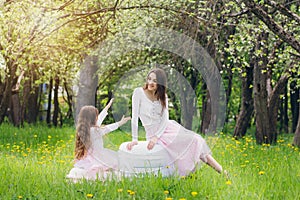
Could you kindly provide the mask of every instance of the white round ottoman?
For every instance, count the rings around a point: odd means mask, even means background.
[[[158,144],[155,145],[153,149],[149,150],[147,149],[148,141],[138,141],[138,144],[134,146],[131,150],[127,150],[126,145],[130,142],[125,142],[121,144],[118,151],[119,161],[119,169],[125,176],[129,176],[139,174],[143,174],[147,173],[156,174],[160,173],[164,176],[171,176],[174,172],[174,166],[170,164],[170,158],[167,152],[163,147]]]

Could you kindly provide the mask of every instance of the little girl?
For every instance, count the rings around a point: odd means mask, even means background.
[[[109,103],[102,111],[98,116],[98,110],[93,106],[86,106],[82,107],[79,113],[76,131],[75,154],[75,161],[74,168],[72,168],[67,177],[76,181],[83,178],[90,180],[95,180],[97,179],[104,180],[110,176],[113,175],[113,171],[117,169],[118,165],[118,159],[117,152],[106,148],[104,148],[102,136],[117,129],[119,127],[126,123],[131,117],[124,117],[118,122],[101,127],[100,126],[107,114],[107,111],[110,107],[114,99],[111,99]]]

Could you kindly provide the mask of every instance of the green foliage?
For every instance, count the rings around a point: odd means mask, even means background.
[[[139,27],[160,27],[169,28],[190,36],[198,42],[211,53],[218,66],[226,88],[232,80],[232,89],[228,104],[228,110],[227,117],[232,123],[235,119],[240,109],[241,81],[246,75],[245,68],[249,67],[254,57],[263,57],[268,59],[268,65],[264,66],[262,72],[272,74],[271,82],[274,87],[285,70],[289,68],[288,72],[293,73],[293,80],[299,84],[299,62],[297,58],[298,52],[279,38],[277,34],[270,31],[264,23],[250,12],[244,3],[229,0],[221,1],[185,1],[181,0],[171,1],[150,1],[146,0],[118,1],[97,1],[93,0],[79,1],[66,1],[57,0],[33,1],[26,0],[22,1],[9,1],[4,7],[3,0],[0,7],[0,47],[1,53],[0,64],[0,86],[4,88],[4,82],[10,76],[8,72],[17,71],[11,78],[15,81],[23,69],[26,73],[24,80],[32,80],[32,85],[50,82],[50,78],[59,77],[61,87],[70,87],[77,84],[78,72],[85,57],[98,51],[103,41],[114,41],[120,32],[129,32]],[[116,54],[111,60],[104,55],[98,56],[107,62],[103,65],[99,64],[99,86],[97,104],[98,108],[103,108],[108,99],[110,92],[114,92],[124,74],[137,67],[158,63],[174,67],[180,58],[150,47],[148,49]],[[290,33],[299,40],[299,23],[266,3],[269,1],[255,0],[256,4],[265,8],[274,21],[283,27],[286,32]],[[117,119],[121,114],[130,114],[130,89],[141,84],[140,79],[131,81],[122,92],[117,93],[116,107],[118,108]],[[261,49],[255,49],[258,35],[263,31],[269,34],[267,41],[262,41],[261,45],[268,49],[269,53],[265,55]],[[198,76],[199,81],[195,89],[198,100],[198,111],[202,109],[202,98],[204,94],[201,77]],[[191,65],[188,61],[182,63],[182,74],[190,80]],[[285,6],[299,16],[299,6],[294,1]],[[171,118],[179,117],[175,110],[171,110],[170,114]],[[65,113],[69,110],[62,104],[61,112]],[[117,44],[112,48],[118,48]],[[21,90],[24,81],[21,82]],[[280,46],[275,45],[282,42]]]
[[[75,184],[64,178],[72,167],[74,143],[74,127],[58,129],[51,128],[27,126],[19,129],[3,123],[0,127],[1,136],[0,151],[0,174],[3,178],[0,184],[1,199],[130,199],[203,199],[296,199],[300,198],[299,187],[300,168],[298,164],[300,154],[299,149],[289,145],[292,140],[291,135],[281,135],[277,145],[257,145],[252,137],[246,137],[238,141],[222,133],[219,137],[206,138],[215,157],[231,175],[231,179],[227,181],[223,175],[219,175],[212,169],[204,165],[188,177],[173,177],[163,178],[159,176],[147,175],[143,177],[126,178],[104,182],[97,181],[93,182],[84,181]],[[105,137],[106,147],[117,150],[119,144],[131,138],[126,132],[116,131]]]

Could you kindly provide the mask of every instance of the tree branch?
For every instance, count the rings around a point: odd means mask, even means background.
[[[300,23],[300,16],[299,16],[295,13],[292,12],[282,5],[275,2],[271,0],[264,0],[264,2],[273,7],[279,10],[280,12],[288,17],[293,19],[299,23]]]
[[[276,35],[284,41],[286,42],[299,53],[300,53],[300,45],[299,41],[297,41],[295,37],[294,37],[288,32],[287,32],[270,17],[266,11],[265,11],[260,7],[252,0],[243,0],[243,1],[248,8],[250,8],[250,11],[257,17],[262,21],[263,21],[266,26]]]
[[[245,9],[247,10],[243,10],[237,13],[224,14],[226,15],[224,16],[231,17],[238,17],[248,13],[249,11],[249,9]]]
[[[74,1],[75,0],[70,0],[68,1],[59,7],[57,10],[62,10],[66,7],[73,3]]]

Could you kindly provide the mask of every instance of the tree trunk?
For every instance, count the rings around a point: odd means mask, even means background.
[[[10,75],[6,77],[5,82],[3,85],[3,91],[1,91],[2,96],[0,104],[0,124],[4,121],[5,117],[5,116],[9,115],[10,118],[11,116],[11,114],[10,114],[12,111],[10,107],[11,100],[12,94],[12,89],[14,84],[13,81],[15,78],[16,66],[13,65],[11,61],[8,61],[7,64],[7,68],[11,70],[8,71],[8,75]]]
[[[291,106],[292,120],[292,132],[295,132],[296,130],[297,125],[299,116],[299,107],[300,107],[298,102],[299,98],[300,90],[298,87],[297,89],[297,85],[296,81],[292,81],[290,84],[290,102]]]
[[[59,78],[57,77],[55,77],[54,84],[54,98],[53,96],[54,106],[53,117],[52,121],[54,126],[56,127],[58,126],[58,122],[59,108],[59,102],[58,98],[59,86]]]
[[[229,69],[225,69],[227,72],[227,77],[224,78],[227,79],[228,83],[227,82],[226,97],[226,101],[227,105],[226,106],[227,110],[225,122],[227,123],[229,120],[229,118],[231,110],[229,108],[228,104],[230,101],[232,90],[233,77],[232,68],[230,67]]]
[[[77,120],[77,115],[78,115],[81,108],[86,105],[94,105],[95,107],[95,99],[96,91],[98,83],[98,77],[96,74],[98,67],[97,62],[97,58],[96,56],[92,57],[92,56],[86,58],[80,71],[79,86],[76,102],[75,111],[76,111],[75,116],[75,124]]]
[[[284,89],[284,98],[280,98],[279,108],[280,114],[279,113],[280,125],[280,131],[286,133],[288,133],[289,132],[288,127],[288,121],[289,123],[288,114],[288,101],[287,88],[287,84]]]
[[[194,73],[193,70],[181,68],[179,70],[183,77],[187,78],[185,79],[179,78],[179,83],[180,97],[181,117],[181,124],[186,128],[192,130],[193,120],[196,108],[196,97],[194,88],[196,87],[197,81],[196,79],[197,73]],[[189,84],[186,82],[184,82],[188,80]]]
[[[13,121],[13,125],[16,126],[20,126],[21,122],[21,117],[20,119],[21,113],[21,107],[19,95],[19,94],[18,90],[17,92],[13,92],[12,96],[11,97],[11,103],[10,107],[11,113],[10,112],[11,116],[11,117]]]
[[[298,147],[300,147],[300,116],[298,118],[298,123],[296,129],[294,138],[293,142],[293,146],[294,145]],[[300,105],[299,107],[299,113],[298,111],[299,115],[300,115]]]
[[[286,82],[284,90],[285,99],[284,97],[283,113],[284,119],[283,118],[283,123],[284,129],[283,127],[284,133],[289,133],[289,123],[288,108],[289,104],[288,106],[288,85]]]
[[[25,120],[29,123],[36,123],[37,121],[38,116],[39,112],[38,100],[39,94],[39,87],[35,87],[32,93],[31,91],[28,98],[28,100],[26,112],[26,116]]]
[[[284,72],[278,81],[271,94],[270,93],[269,102],[269,106],[268,104],[270,120],[271,128],[270,130],[273,132],[271,132],[272,142],[270,143],[276,143],[277,141],[277,129],[276,131],[278,116],[278,112],[280,99],[280,95],[283,94],[287,84],[289,76],[285,73]]]
[[[277,124],[278,114],[280,95],[284,92],[289,76],[287,73],[287,70],[283,73],[272,90],[270,76],[266,73],[268,69],[266,68],[268,61],[266,56],[260,56],[254,66],[254,102],[256,117],[256,140],[258,144],[266,143],[271,144],[276,143],[277,139],[277,129],[276,131]],[[258,36],[258,42],[256,46],[257,50],[262,50],[262,55],[268,55],[267,49],[261,46],[261,41],[267,41],[267,36],[264,32]]]
[[[192,88],[183,88],[184,84],[180,84],[181,93],[180,97],[181,101],[181,123],[184,127],[191,130],[192,128],[193,121],[193,117],[195,112],[195,99],[193,95],[189,95],[193,93],[193,92]]]
[[[27,114],[29,115],[33,114],[28,112],[27,113],[27,109],[28,105],[32,105],[34,103],[29,100],[29,96],[31,92],[31,86],[30,79],[26,80],[23,86],[22,95],[23,93],[22,97],[21,114],[21,120],[22,126],[25,120],[27,121],[27,116],[28,118]]]
[[[201,132],[205,134],[208,132],[210,122],[211,118],[211,104],[210,97],[208,89],[207,91],[206,83],[203,83],[203,89],[201,89],[207,93],[205,94],[203,94],[202,101],[202,110],[201,119],[202,117],[201,126]]]
[[[48,95],[48,101],[47,112],[46,121],[49,127],[51,124],[51,115],[52,95],[53,84],[53,80],[52,77],[49,81],[49,86],[48,90],[49,88]]]
[[[253,86],[254,98],[254,103],[256,122],[256,140],[258,144],[266,143],[269,144],[274,142],[273,139],[272,125],[270,124],[270,120],[268,104],[267,80],[267,75],[266,71],[267,61],[265,57],[259,57],[254,64],[254,82]],[[266,33],[262,33],[258,36],[258,40],[256,46],[256,50],[262,50],[265,55],[268,55],[265,48],[261,46],[261,41],[265,40],[266,42],[267,37]]]
[[[13,78],[14,85],[11,90],[12,90],[12,93],[10,107],[11,113],[9,114],[13,115],[10,117],[14,120],[13,121],[14,126],[20,126],[21,122],[21,106],[19,94],[20,89],[21,81],[22,80],[24,75],[24,71],[22,71],[18,78],[16,76],[15,81]]]
[[[246,68],[246,77],[242,79],[242,101],[241,110],[238,117],[234,131],[234,132],[233,136],[236,138],[240,138],[244,136],[245,136],[247,130],[250,124],[251,119],[254,109],[253,99],[252,94],[252,89],[251,85],[253,84],[253,63],[251,63],[249,67]]]
[[[31,77],[30,78],[24,81],[23,89],[22,91],[23,95],[22,96],[21,115],[21,123],[23,124],[25,121],[29,123],[36,123],[40,108],[39,107],[38,101],[39,93],[39,88],[38,86],[34,86],[34,83],[37,79],[37,75],[34,70],[37,66],[31,66],[31,74],[30,71],[27,77]]]
[[[73,95],[72,88],[69,87],[66,81],[64,83],[64,88],[66,92],[67,96],[66,102],[67,102],[68,106],[67,117],[66,115],[67,119],[71,119],[73,115]]]

